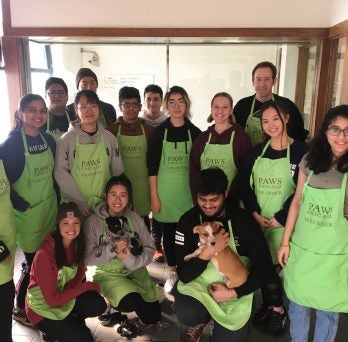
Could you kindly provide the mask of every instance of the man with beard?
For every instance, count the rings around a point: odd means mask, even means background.
[[[208,322],[212,319],[214,323],[213,339],[218,342],[227,341],[243,341],[247,336],[249,329],[249,321],[252,308],[253,292],[264,284],[273,285],[267,287],[267,302],[272,309],[264,323],[265,332],[278,336],[283,333],[287,316],[285,312],[278,312],[283,303],[281,281],[274,269],[268,247],[259,226],[249,213],[235,205],[225,201],[227,194],[227,177],[220,168],[209,168],[201,171],[198,182],[197,205],[185,213],[179,220],[175,238],[175,248],[177,272],[179,280],[173,291],[175,302],[175,309],[178,320],[188,328],[182,337],[182,341],[199,341]],[[248,279],[241,286],[234,288],[227,288],[221,276],[210,261],[214,255],[223,250],[228,245],[249,269]],[[220,221],[224,228],[216,236],[216,242],[214,246],[206,246],[198,257],[185,261],[184,257],[197,249],[199,241],[198,235],[193,233],[193,228],[203,222]]]

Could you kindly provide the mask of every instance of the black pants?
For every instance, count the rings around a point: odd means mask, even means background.
[[[153,324],[157,323],[160,319],[161,315],[161,309],[160,305],[158,301],[152,302],[147,302],[143,299],[139,293],[133,292],[123,297],[119,304],[115,309],[121,312],[131,312],[135,311],[135,312],[141,321],[146,324]]]
[[[12,312],[15,294],[15,289],[13,279],[8,282],[0,285],[0,340],[4,342],[12,342]]]
[[[152,235],[154,237],[155,243],[161,233],[162,235],[163,233],[163,247],[165,254],[168,266],[176,266],[175,249],[175,231],[177,226],[176,222],[171,223],[167,223],[156,221],[158,220],[153,219],[152,226],[153,226]],[[155,228],[155,233],[154,231]]]
[[[278,307],[283,306],[283,290],[281,280],[278,274],[281,270],[281,267],[279,270],[279,265],[275,265],[274,270],[274,274],[273,281],[269,282],[261,287],[262,298],[263,300],[263,304],[267,306],[271,306]]]
[[[209,313],[203,304],[191,296],[187,296],[179,293],[177,289],[177,282],[172,292],[174,296],[174,308],[178,321],[187,326],[194,326],[203,323],[207,323],[210,321],[211,317]],[[245,341],[249,333],[250,327],[249,321],[240,329],[235,331],[229,330],[215,321],[214,322],[213,338],[214,342],[241,342]]]
[[[22,268],[20,277],[16,285],[16,293],[17,291],[16,300],[16,306],[22,309],[26,308],[25,307],[25,299],[30,279],[30,271],[31,267],[35,254],[36,253],[24,253],[25,259],[25,260],[22,264]]]
[[[92,291],[88,291],[77,297],[73,310],[67,317],[62,320],[53,320],[45,318],[37,324],[36,323],[37,328],[51,338],[66,342],[73,342],[80,341],[93,342],[94,340],[90,331],[85,322],[85,318],[90,317],[94,317],[102,314],[106,308],[106,304],[104,299],[99,293]]]

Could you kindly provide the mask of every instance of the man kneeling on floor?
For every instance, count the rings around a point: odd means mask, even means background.
[[[249,213],[233,204],[225,202],[227,191],[227,177],[221,169],[215,168],[204,169],[200,174],[197,201],[197,205],[185,213],[179,220],[175,238],[175,250],[177,266],[178,281],[173,291],[175,299],[175,311],[179,321],[188,327],[181,340],[185,342],[199,341],[207,324],[212,318],[214,325],[213,337],[215,342],[240,342],[245,340],[248,334],[250,317],[252,308],[253,292],[264,284],[273,285],[267,296],[274,307],[282,306],[282,290],[280,278],[273,268],[271,257],[264,237],[258,225]],[[227,245],[240,259],[248,268],[248,275],[245,282],[231,289],[225,285],[223,276],[217,271],[215,258]],[[205,246],[197,257],[183,259],[188,255],[192,253],[198,248],[200,240],[199,236],[193,232],[194,227],[211,221],[220,221],[224,227],[216,235],[214,244]],[[278,313],[274,311],[274,315],[268,320],[266,332],[278,335],[283,332],[286,319],[286,313]]]

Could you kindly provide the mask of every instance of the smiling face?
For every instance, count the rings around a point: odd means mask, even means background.
[[[346,133],[348,130],[348,119],[340,116],[337,116],[331,123],[328,127],[326,134],[327,139],[330,146],[333,154],[336,158],[340,158],[342,156],[348,151],[348,135],[344,135],[344,129]]]
[[[181,94],[177,93],[174,93],[169,96],[167,104],[168,111],[170,116],[176,119],[180,119],[184,118],[186,112],[187,106],[184,98]]]
[[[86,96],[81,96],[77,105],[77,114],[80,119],[82,125],[83,124],[89,125],[92,124],[97,124],[97,123],[99,116],[99,107],[97,103],[94,103],[88,100]]]
[[[130,98],[128,99],[123,99],[119,106],[123,114],[123,118],[125,122],[131,123],[136,122],[141,108],[141,102],[140,104],[137,98]]]
[[[79,91],[84,90],[90,90],[96,93],[98,86],[96,81],[93,77],[89,76],[84,76],[86,77],[81,78],[80,82],[79,80],[78,89]]]
[[[278,114],[278,113],[275,108],[271,107],[269,107],[263,112],[262,117],[262,127],[265,133],[272,139],[283,136],[286,131],[286,124],[288,121],[288,115],[284,116],[283,114]]]
[[[44,102],[40,100],[34,100],[29,102],[27,106],[22,110],[19,111],[19,116],[22,121],[24,130],[27,134],[32,135],[36,135],[41,127],[46,123],[47,119],[47,108]]]
[[[272,93],[272,88],[275,83],[276,79],[272,79],[272,72],[271,68],[267,67],[262,67],[257,69],[256,69],[253,80],[253,84],[256,94],[257,99],[263,102],[264,101],[271,99]]]
[[[223,124],[228,123],[229,119],[229,118],[232,114],[233,107],[232,106],[230,101],[227,97],[221,96],[217,96],[213,101],[211,107],[211,113],[212,117],[215,122],[215,124]]]
[[[223,194],[214,194],[204,195],[198,194],[197,199],[197,203],[200,208],[204,214],[208,217],[218,216],[224,212],[225,195]]]
[[[60,111],[65,111],[65,109],[68,99],[68,95],[65,90],[61,84],[51,84],[47,90],[46,95],[46,99],[49,111],[53,112]]]
[[[162,99],[159,93],[149,92],[147,92],[144,97],[146,109],[152,116],[155,116],[160,114],[160,112],[162,104]]]
[[[59,227],[60,233],[62,237],[63,245],[67,246],[68,245],[80,234],[81,226],[81,222],[79,218],[77,217],[66,217],[62,219],[61,219],[59,223]]]
[[[126,187],[120,184],[116,184],[111,187],[106,196],[106,200],[108,208],[108,212],[110,216],[122,216],[124,213],[124,211],[128,204],[129,200],[129,195],[127,190]]]

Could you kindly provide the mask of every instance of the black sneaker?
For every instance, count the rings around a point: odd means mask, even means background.
[[[287,318],[287,314],[285,311],[281,314],[272,310],[269,319],[269,326],[268,324],[269,333],[273,336],[279,337],[283,335],[285,331],[286,327]]]
[[[97,317],[101,325],[105,326],[110,327],[123,322],[127,320],[128,317],[126,315],[122,314],[119,312],[113,312],[115,313],[103,314]]]
[[[260,309],[256,312],[254,316],[253,315],[252,324],[256,327],[263,327],[267,328],[269,324],[269,320],[272,312],[273,310],[267,306],[263,305],[262,305]]]

